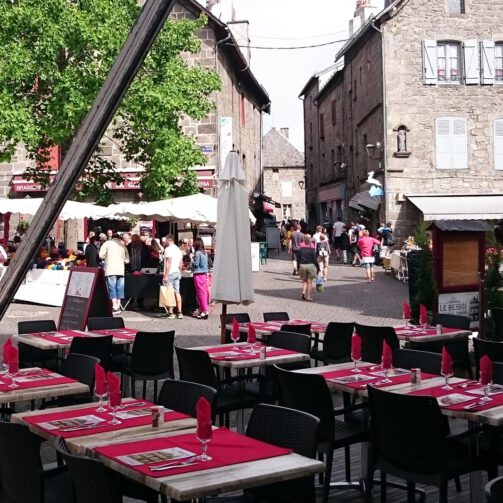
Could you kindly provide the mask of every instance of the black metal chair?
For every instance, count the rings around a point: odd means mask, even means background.
[[[159,393],[156,403],[163,406],[181,413],[187,414],[192,417],[196,417],[196,404],[200,397],[205,397],[212,406],[212,411],[214,414],[217,390],[211,387],[197,383],[179,380],[167,379],[163,384]]]
[[[235,318],[238,323],[248,323],[252,321],[248,313],[234,313],[225,315],[225,325],[231,324]],[[226,343],[232,343],[231,334],[231,330],[226,329],[225,336]],[[239,342],[246,342],[247,338],[247,333],[241,331]]]
[[[289,350],[308,355],[310,355],[311,347],[311,340],[309,336],[302,333],[283,331],[277,331],[267,336],[266,341],[267,345],[277,348]],[[283,368],[291,370],[310,367],[310,360],[299,362],[294,362],[280,365]]]
[[[497,341],[503,341],[503,308],[498,307],[494,307],[491,309],[491,313],[494,323],[495,330],[494,335],[494,339]]]
[[[486,497],[488,503],[501,503],[503,500],[503,477],[499,477],[489,481],[486,485],[485,490]]]
[[[143,397],[145,400],[147,381],[154,381],[154,402],[157,396],[158,381],[162,379],[174,378],[173,346],[175,335],[175,331],[169,331],[167,332],[139,332],[136,334],[131,353],[126,355],[122,364],[114,365],[114,369],[126,375],[130,376],[132,396],[135,397],[135,385],[136,381],[143,381]]]
[[[45,368],[57,369],[58,365],[57,361],[58,357],[58,350],[43,350],[18,341],[19,358],[20,368],[39,366]],[[18,334],[30,334],[40,332],[52,332],[57,330],[56,324],[54,320],[35,320],[31,321],[22,321],[18,322]]]
[[[87,325],[89,331],[97,330],[118,329],[126,327],[125,326],[123,317],[113,317],[92,317],[88,318]]]
[[[283,324],[280,329],[280,331],[285,332],[295,333],[302,334],[310,336],[311,334],[311,324],[309,323],[307,324]]]
[[[386,473],[407,480],[408,501],[415,501],[415,483],[433,485],[439,488],[439,503],[447,503],[448,480],[470,472],[489,468],[487,463],[482,457],[469,454],[469,445],[460,441],[468,436],[469,432],[454,436],[450,435],[448,428],[435,397],[404,395],[385,391],[369,386],[370,438],[367,478],[367,501],[370,501],[373,477],[375,470],[382,470],[382,491],[386,490]]]
[[[399,341],[393,327],[383,326],[371,326],[355,323],[355,330],[360,335],[362,342],[362,360],[366,362],[376,363],[377,364],[381,363],[383,340],[386,340],[391,349],[394,351],[399,348]]]
[[[71,453],[62,437],[55,437],[54,446],[58,455],[62,456],[69,470],[75,489],[76,503],[123,503],[122,495],[149,503],[158,503],[158,493],[151,489],[130,479],[124,477],[108,468],[99,460],[85,456],[79,456]]]
[[[437,375],[440,375],[441,363],[441,355],[438,353],[406,349],[396,349],[393,354],[393,367],[406,369],[419,368],[424,372]]]
[[[337,410],[333,409],[332,397],[325,380],[321,375],[300,373],[287,371],[275,366],[280,389],[280,404],[287,407],[309,413],[320,419],[318,434],[317,451],[321,457],[326,456],[326,466],[324,478],[323,497],[323,502],[327,502],[330,487],[334,450],[344,447],[346,487],[350,484],[351,479],[350,466],[350,446],[367,440],[367,432],[364,426],[336,420],[334,415],[341,415],[364,406],[358,405]],[[331,484],[335,487],[340,484]]]
[[[503,363],[503,342],[496,342],[483,339],[475,338],[473,340],[475,359],[475,370],[476,368],[475,376],[478,380],[479,372],[480,358],[485,355],[488,355],[493,362]]]
[[[261,376],[240,375],[223,379],[219,379],[210,357],[207,351],[182,348],[175,346],[180,372],[180,378],[185,381],[201,384],[217,390],[215,406],[215,414],[219,415],[220,423],[229,426],[229,413],[235,411],[253,407],[260,401],[260,396],[255,395],[248,392],[246,381],[254,377],[261,379]]]
[[[289,321],[289,316],[287,312],[264,312],[263,315],[264,322],[275,321]]]
[[[351,361],[351,340],[354,329],[354,323],[330,322],[327,326],[322,342],[323,348],[318,350],[318,338],[315,338],[315,342],[311,352],[311,356],[316,362],[321,361],[325,365]]]
[[[40,445],[42,440],[31,433],[26,425],[0,421],[0,481],[1,485],[0,500],[9,502],[24,503],[71,503],[75,502],[72,481],[66,467],[47,470],[43,470],[40,454]]]
[[[90,337],[73,337],[69,350],[69,354],[76,353],[91,356],[98,359],[103,367],[107,370],[111,370],[111,355],[113,339],[112,335],[106,335],[108,336]]]

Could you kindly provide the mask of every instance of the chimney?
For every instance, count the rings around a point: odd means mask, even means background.
[[[207,10],[211,11],[213,7],[217,4],[218,4],[219,0],[207,0],[206,5]]]
[[[395,0],[385,0],[384,8],[386,9],[387,8],[393,4]]]
[[[356,0],[356,8],[354,14],[354,18],[349,21],[349,36],[352,37],[365,23],[370,17],[373,17],[378,10],[376,6],[372,4],[376,0]]]
[[[287,127],[283,127],[281,128],[280,129],[280,133],[287,139],[289,139],[289,128]]]
[[[250,63],[251,53],[250,47],[249,28],[249,22],[245,20],[239,21],[234,20],[235,14],[234,8],[232,11],[233,19],[227,22],[227,25],[235,39],[240,50],[244,56],[248,64]]]

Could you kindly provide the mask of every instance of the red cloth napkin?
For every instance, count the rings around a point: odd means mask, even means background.
[[[382,352],[382,367],[385,369],[390,369],[392,365],[392,351],[390,347],[385,339],[383,339]]]
[[[426,306],[425,306],[422,304],[420,304],[420,310],[419,323],[423,325],[425,325],[428,323],[427,310]]]
[[[13,345],[12,346],[9,352],[9,360],[8,364],[9,366],[9,373],[12,374],[16,374],[19,370],[19,352],[17,348]]]
[[[361,347],[362,343],[361,338],[357,333],[354,333],[351,340],[351,357],[352,359],[357,361],[361,359]]]
[[[110,406],[115,407],[120,406],[121,402],[120,379],[116,375],[111,372],[107,372],[107,378],[109,390],[109,398]]]
[[[8,365],[11,358],[12,351],[11,351],[13,347],[12,341],[9,337],[4,343],[2,348],[3,362],[4,364]]]
[[[248,343],[250,344],[254,344],[256,341],[256,333],[255,329],[251,323],[248,328]]]
[[[493,363],[487,354],[480,358],[479,376],[480,374],[480,383],[485,386],[492,382],[493,367]]]
[[[406,320],[410,320],[411,318],[411,310],[410,305],[406,302],[404,302],[403,305],[403,319]]]
[[[208,440],[212,438],[212,425],[211,406],[207,399],[201,396],[198,401],[196,405],[197,431],[197,437],[202,440]]]
[[[235,340],[239,340],[239,324],[236,319],[237,318],[233,318],[232,327],[232,336],[231,336],[233,341]]]
[[[441,369],[441,373],[442,375],[446,375],[448,376],[453,374],[453,361],[451,356],[445,347],[444,345],[442,348]]]
[[[104,396],[107,391],[107,387],[106,374],[104,368],[100,364],[96,363],[95,366],[95,391],[98,396]]]

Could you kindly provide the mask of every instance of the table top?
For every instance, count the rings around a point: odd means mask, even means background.
[[[306,361],[310,361],[310,355],[293,352],[290,354],[285,354],[278,356],[270,356],[266,354],[266,358],[261,360],[257,350],[256,358],[243,360],[226,360],[216,359],[211,356],[217,357],[219,353],[209,353],[212,358],[212,363],[217,366],[238,369],[243,369],[255,367],[269,366],[277,364]],[[207,350],[227,348],[230,352],[234,348],[234,344],[222,344],[218,345],[194,347],[188,349],[201,350]],[[237,346],[243,348],[247,346],[247,343],[238,343]]]
[[[52,398],[83,393],[87,393],[90,391],[89,387],[85,384],[76,381],[71,383],[57,384],[46,386],[36,386],[28,388],[14,388],[8,391],[0,392],[0,404],[19,402],[46,398]],[[23,369],[19,372],[28,372],[35,369]]]
[[[80,436],[66,439],[67,441],[79,439],[79,444],[83,450],[96,446],[103,442],[106,443],[114,440],[123,441],[128,440],[133,436],[138,439],[155,434],[182,430],[195,427],[197,421],[193,418],[186,418],[160,423],[158,428],[153,428],[150,424],[146,425],[117,429],[112,431],[97,433],[92,430],[83,430]],[[84,409],[93,406],[98,407],[98,403],[94,402],[84,404],[18,413],[11,415],[11,421],[17,423],[22,423],[27,424],[32,432],[41,438],[48,439],[54,438],[54,435],[50,432],[36,424],[25,421],[25,418],[35,418],[38,416],[44,416],[53,413]],[[126,398],[122,400],[124,404],[136,402],[134,398]]]
[[[267,322],[259,321],[254,321],[247,323],[239,323],[240,332],[244,333],[248,333],[248,327],[251,323],[254,326],[255,330],[258,335],[267,335],[280,330],[283,325],[288,325],[311,324],[311,334],[317,334],[324,333],[327,325],[323,323],[312,321],[297,319],[293,320],[283,321],[271,321]],[[226,329],[232,330],[232,323],[226,325]]]
[[[417,343],[453,340],[458,339],[467,339],[472,333],[472,331],[443,327],[441,334],[437,334],[436,327],[428,326],[424,328],[419,326],[410,326],[406,327],[395,327],[396,334],[399,340],[404,341]]]
[[[12,336],[13,340],[44,350],[59,350],[69,348],[74,336],[87,337],[102,337],[106,334],[96,332],[75,330],[67,331],[66,330],[53,332],[40,332],[40,335],[32,334],[16,334]],[[106,331],[116,333],[113,338],[113,344],[130,344],[134,341],[133,332],[138,332],[131,329],[114,329]],[[124,334],[119,333],[119,331],[124,331]],[[71,335],[72,332],[76,335]]]
[[[97,439],[92,436],[67,439],[67,444],[73,453],[80,454],[85,454],[98,457],[110,468],[169,497],[182,501],[209,496],[291,479],[304,475],[316,474],[325,470],[322,462],[292,453],[281,456],[281,463],[277,457],[264,459],[174,475],[169,475],[169,470],[164,477],[151,477],[107,457],[99,455],[93,448],[158,437],[158,433],[150,431],[139,436],[135,433],[126,436],[103,439]],[[177,435],[196,432],[192,429],[180,431],[167,431],[164,436],[173,437]]]

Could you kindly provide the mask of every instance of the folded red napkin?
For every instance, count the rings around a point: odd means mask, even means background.
[[[232,327],[232,339],[233,341],[237,341],[239,338],[239,324],[235,318],[233,318]]]
[[[256,333],[255,329],[251,323],[248,328],[248,343],[250,344],[254,344],[256,341]]]
[[[202,440],[208,440],[212,438],[212,423],[211,406],[207,399],[201,396],[196,404],[197,432],[197,437]]]
[[[4,364],[8,365],[11,357],[11,351],[13,347],[12,341],[9,337],[4,343],[2,347],[2,354],[3,360],[2,360]]]
[[[356,361],[361,360],[361,347],[362,343],[361,338],[357,333],[354,333],[351,340],[351,358]]]
[[[390,369],[392,365],[392,351],[390,347],[385,339],[383,339],[382,352],[382,367],[385,369]]]
[[[488,355],[484,355],[480,360],[479,374],[480,376],[480,383],[485,386],[491,383],[492,381],[493,367],[493,363],[491,359],[490,359]]]
[[[109,391],[109,398],[110,406],[115,407],[120,406],[121,402],[120,379],[116,375],[111,372],[107,372],[107,379]]]
[[[9,352],[9,373],[12,374],[16,374],[19,370],[19,352],[17,348],[13,345],[12,346]]]
[[[451,356],[445,347],[445,346],[442,347],[441,368],[441,374],[444,375],[449,376],[453,374],[453,361]]]
[[[420,304],[420,308],[419,323],[423,325],[425,325],[428,323],[427,310],[426,306],[425,306],[422,304]]]
[[[97,363],[95,366],[95,391],[98,396],[104,396],[107,391],[107,384],[106,375],[105,371],[101,365]]]
[[[409,303],[405,302],[403,304],[403,319],[406,320],[410,320],[411,318],[411,309]]]

